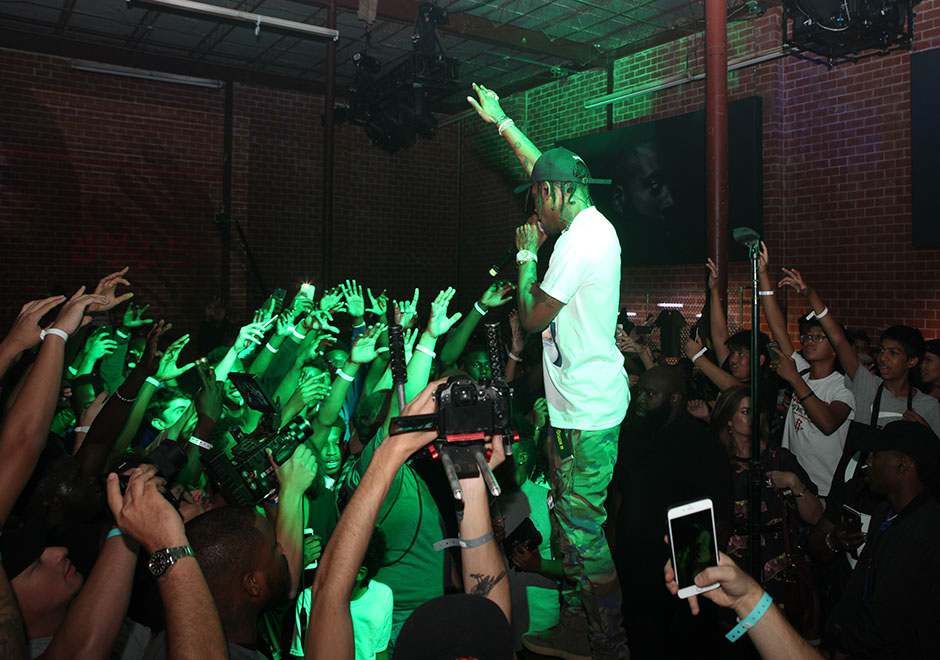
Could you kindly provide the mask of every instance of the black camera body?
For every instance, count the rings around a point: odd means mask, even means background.
[[[434,392],[437,405],[437,421],[434,426],[438,430],[441,440],[449,443],[469,441],[481,441],[486,436],[511,434],[510,424],[511,418],[511,395],[509,387],[503,381],[486,379],[476,382],[465,376],[452,376]]]
[[[222,450],[214,449],[205,453],[201,459],[209,478],[230,503],[245,506],[255,506],[262,503],[277,491],[279,486],[275,470],[267,456],[269,450],[275,463],[280,464],[291,456],[298,445],[305,441],[314,432],[311,424],[303,417],[299,415],[278,431],[274,431],[264,418],[255,431],[247,435],[235,429],[231,431],[237,442],[231,452],[231,458]]]
[[[174,441],[167,440],[144,456],[128,456],[117,465],[114,470],[118,475],[121,492],[124,493],[131,477],[125,473],[134,468],[146,464],[153,465],[157,471],[157,476],[164,478],[168,486],[173,483],[187,462],[186,454],[180,446]],[[163,495],[175,508],[179,509],[180,501],[167,489]]]

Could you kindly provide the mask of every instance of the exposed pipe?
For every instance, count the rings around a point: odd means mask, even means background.
[[[255,25],[257,34],[263,25],[275,28],[333,40],[334,42],[339,39],[339,32],[335,28],[335,22],[327,28],[279,18],[188,0],[126,0],[129,5],[132,1],[158,5],[163,7],[248,23]]]
[[[325,290],[332,278],[333,272],[333,213],[334,179],[335,129],[334,113],[335,109],[336,42],[331,41],[326,44],[326,70],[324,150],[322,212],[322,240],[321,277],[320,286]],[[328,7],[327,24],[331,29],[336,27],[336,11],[335,0],[331,0]]]
[[[604,95],[584,102],[584,109],[592,109],[604,105],[612,104],[648,94],[672,88],[691,82],[705,79],[706,73],[702,72],[694,75],[689,72],[685,72],[661,80],[653,84],[637,89],[626,89]],[[788,47],[779,47],[755,56],[751,56],[730,61],[726,67],[729,72],[752,66],[784,57],[797,51]]]
[[[233,139],[233,124],[234,82],[229,81],[225,84],[224,93],[223,165],[222,178],[222,205],[224,213],[230,214],[232,206]],[[231,234],[229,221],[225,221],[221,231],[220,280],[220,296],[226,305],[229,305],[231,289]]]

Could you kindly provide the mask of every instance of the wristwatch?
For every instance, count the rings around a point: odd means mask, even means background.
[[[148,563],[148,569],[154,577],[161,577],[175,563],[184,557],[193,556],[194,552],[191,546],[180,546],[157,550],[151,556]]]

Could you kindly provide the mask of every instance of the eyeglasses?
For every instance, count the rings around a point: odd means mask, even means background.
[[[807,335],[802,335],[800,338],[802,344],[813,343],[818,344],[829,339],[825,334],[809,334]]]

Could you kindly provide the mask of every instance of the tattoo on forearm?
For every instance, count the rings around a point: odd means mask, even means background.
[[[470,594],[487,597],[495,587],[502,579],[506,574],[505,570],[496,576],[493,576],[480,573],[471,574],[471,578],[475,579],[476,583],[470,590]]]

